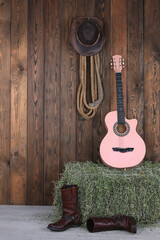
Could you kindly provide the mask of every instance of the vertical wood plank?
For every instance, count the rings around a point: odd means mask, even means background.
[[[159,32],[160,26],[160,1],[156,0],[152,1],[146,0],[145,3],[145,15],[144,30],[145,28],[144,37],[144,79],[145,89],[144,93],[145,99],[145,116],[144,120],[145,132],[145,142],[147,147],[147,151],[146,158],[148,160],[156,161],[160,161],[160,78],[159,80],[160,72],[160,30]]]
[[[92,161],[92,146],[93,140],[92,129],[93,119],[90,120],[86,120],[82,118],[82,117],[78,112],[76,108],[77,118],[77,140],[76,138],[77,144],[77,148],[76,146],[77,152],[77,161]],[[86,16],[93,17],[94,15],[94,7],[95,3],[94,0],[79,0],[77,3],[77,16]],[[80,82],[79,75],[79,54],[77,54],[78,59],[77,60],[77,76],[75,80],[77,80],[77,90]],[[76,92],[76,99],[77,97],[77,91]],[[91,79],[87,79],[87,83],[89,80]],[[76,106],[76,101],[75,104]]]
[[[61,96],[60,89],[61,84],[60,73],[60,43],[62,43],[61,39],[60,30],[60,1],[46,0],[45,3],[45,117],[44,115],[45,121],[45,125],[44,145],[45,149],[44,153],[45,167],[45,189],[44,196],[45,202],[43,203],[51,205],[53,201],[52,196],[53,189],[53,185],[52,181],[58,180],[59,175],[60,151],[62,151],[60,148],[60,94]],[[62,56],[63,59],[63,53]],[[68,81],[68,79],[65,80]]]
[[[77,76],[76,53],[72,48],[69,42],[69,29],[70,23],[72,18],[76,16],[76,0],[61,0],[61,39],[62,39],[61,46],[61,142],[60,147],[61,145],[60,152],[60,171],[64,170],[64,164],[71,161],[72,162],[76,160],[76,80]]]
[[[10,161],[10,96],[10,41],[10,11],[11,7],[10,2],[9,0],[4,1],[0,5],[0,204],[9,204],[10,202],[10,177],[9,173]]]
[[[26,204],[27,184],[27,121],[27,27],[28,5],[28,1],[12,0],[12,13],[11,36],[11,165],[10,169],[11,179],[11,204]]]
[[[111,17],[110,21],[111,27],[111,56],[116,55],[114,54],[122,55],[123,58],[124,56],[125,62],[125,66],[127,62],[127,0],[112,0],[111,3]],[[116,86],[115,73],[113,69],[111,69],[111,94],[110,109],[111,111],[116,110],[117,110],[116,95]],[[127,87],[126,89],[127,83],[127,78],[126,80],[127,72],[127,67],[125,67],[122,71],[123,94],[124,96],[124,104],[125,116],[127,112],[126,109]]]
[[[160,0],[138,0],[57,0],[30,0],[26,1],[16,0],[0,1],[0,127],[0,204],[52,204],[53,180],[58,180],[59,173],[63,171],[66,162],[91,160],[97,162],[99,155],[99,145],[106,132],[104,122],[104,118],[108,111],[117,109],[116,104],[116,84],[114,71],[109,69],[110,55],[121,54],[125,59],[125,68],[122,73],[125,113],[130,118],[138,118],[138,133],[145,138],[147,149],[146,160],[160,161],[160,83],[159,79],[160,71],[160,20],[159,16],[160,6]],[[104,99],[94,119],[89,121],[83,120],[77,111],[76,103],[77,91],[79,84],[79,56],[72,48],[69,42],[69,28],[72,18],[79,16],[95,16],[105,20],[106,42],[100,55],[101,59],[101,75],[104,92]]]
[[[136,118],[138,121],[137,132],[143,137],[144,132],[143,128],[144,112],[144,87],[143,64],[143,0],[132,0],[128,1],[128,35],[128,67],[128,117],[131,118]]]
[[[29,0],[29,11],[28,34],[28,95],[28,204],[42,205],[44,201],[44,171],[43,148],[43,105],[44,73],[44,27],[43,4],[43,0],[38,1],[36,0]]]
[[[106,134],[106,129],[104,120],[105,116],[109,111],[110,101],[110,64],[109,66],[110,60],[110,9],[110,1],[108,0],[96,0],[95,3],[95,16],[99,17],[99,18],[104,20],[105,24],[105,33],[106,41],[103,49],[101,53],[100,54],[100,70],[102,85],[103,83],[104,98],[101,104],[93,121],[93,161],[95,162],[100,161],[99,148],[101,142],[103,138]]]

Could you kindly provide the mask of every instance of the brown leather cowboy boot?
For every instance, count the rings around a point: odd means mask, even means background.
[[[116,216],[108,217],[99,217],[91,218],[87,220],[87,228],[89,232],[110,231],[108,230],[124,230],[128,231],[132,233],[136,233],[137,229],[136,221],[134,217],[127,216],[123,215],[114,215]]]
[[[61,189],[62,204],[63,214],[61,219],[57,222],[49,224],[47,228],[53,231],[64,231],[71,227],[77,227],[81,225],[80,216],[78,205],[78,186],[76,185],[66,185],[61,188]]]

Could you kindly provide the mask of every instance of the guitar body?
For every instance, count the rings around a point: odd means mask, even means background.
[[[136,131],[137,121],[136,119],[129,120],[125,118],[126,131],[123,133],[119,133],[117,130],[117,111],[113,111],[108,113],[105,118],[105,123],[108,130],[107,134],[102,141],[100,145],[100,155],[104,164],[108,165],[115,168],[131,168],[136,166],[141,163],[145,155],[146,149],[145,144],[141,137],[140,137]]]

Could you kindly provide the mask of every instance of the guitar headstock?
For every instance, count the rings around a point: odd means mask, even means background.
[[[111,68],[114,68],[114,70],[117,74],[117,72],[121,72],[122,70],[123,67],[124,69],[124,57],[123,59],[121,55],[115,55],[112,57],[111,64]]]

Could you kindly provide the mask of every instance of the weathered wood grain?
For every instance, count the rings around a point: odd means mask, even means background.
[[[72,0],[64,1],[66,0],[61,0],[61,40],[62,38],[61,47],[61,132],[60,155],[60,171],[64,170],[64,164],[68,162],[72,162],[76,160],[76,85],[77,71],[78,69],[76,63],[76,53],[72,48],[69,42],[69,29],[72,18],[76,16],[76,1]]]
[[[103,49],[101,53],[100,54],[100,70],[102,85],[103,83],[104,98],[97,112],[96,116],[93,120],[93,160],[94,162],[101,161],[99,153],[99,147],[103,137],[107,134],[104,120],[105,116],[109,111],[110,93],[110,64],[109,66],[110,60],[110,26],[109,28],[110,22],[110,1],[108,0],[96,0],[95,5],[95,16],[99,17],[101,20],[102,18],[105,23],[105,33],[106,41]]]
[[[42,205],[44,201],[44,176],[43,141],[43,136],[44,132],[43,127],[43,117],[44,119],[43,110],[43,101],[44,97],[43,93],[44,87],[44,17],[43,13],[44,11],[43,0],[38,1],[36,0],[29,0],[28,31],[28,204]]]
[[[116,55],[122,55],[122,56],[125,60],[125,62],[126,66],[127,66],[127,0],[112,0],[111,3],[111,17],[110,21],[111,45],[111,56]],[[113,69],[111,69],[111,90],[110,109],[111,111],[116,110],[117,110],[116,95],[116,88],[115,73]],[[127,72],[127,67],[126,67],[122,70],[123,96],[124,94],[124,105],[125,113],[126,115],[127,91],[127,87],[126,89],[127,83],[127,78],[126,80]]]
[[[128,16],[128,64],[127,62],[128,70],[127,80],[128,90],[127,94],[128,96],[128,118],[136,118],[138,121],[137,131],[143,138],[144,130],[143,126],[144,122],[144,87],[143,64],[143,0],[130,0],[132,1],[128,1],[128,8],[127,12]]]
[[[76,141],[77,145],[76,149],[77,161],[92,161],[92,152],[93,136],[92,131],[93,125],[92,127],[93,121],[93,119],[89,120],[87,120],[83,119],[81,115],[79,114],[77,110],[76,109],[77,117],[77,136]],[[86,16],[93,17],[94,15],[94,11],[95,1],[93,0],[82,0],[77,2],[77,16]],[[77,90],[80,82],[79,75],[79,54],[77,54],[77,59],[76,63],[77,67],[77,75],[75,80],[77,81]],[[91,100],[89,92],[90,86],[90,74],[88,74],[87,77],[87,95],[88,101]],[[77,91],[76,92],[76,99],[77,97]],[[89,65],[89,60],[88,63]]]
[[[61,94],[60,89],[61,80],[60,75],[60,45],[62,41],[60,31],[60,1],[45,0],[45,5],[45,88],[44,111],[45,109],[44,124],[45,129],[44,136],[44,145],[45,149],[44,154],[45,177],[45,181],[44,204],[52,204],[53,201],[52,196],[53,189],[53,185],[52,181],[58,180],[59,176],[60,152],[61,151],[60,144],[60,98]],[[62,56],[63,59],[63,53]]]
[[[27,25],[28,5],[28,1],[12,0],[12,13],[11,36],[11,152],[10,175],[11,180],[10,197],[10,204],[26,204],[27,192]]]
[[[9,172],[10,162],[10,13],[11,5],[9,0],[4,1],[6,2],[2,1],[0,4],[0,204],[9,204],[10,202],[10,176]]]
[[[125,113],[128,118],[137,118],[138,122],[137,132],[145,139],[147,149],[146,160],[160,161],[160,34],[160,19],[159,15],[160,7],[159,0],[77,0],[29,0],[25,1],[17,0],[0,0],[0,123],[0,204],[52,204],[53,180],[59,180],[59,173],[63,172],[65,163],[69,162],[91,160],[95,162],[99,161],[99,146],[101,141],[106,134],[104,119],[105,115],[110,111],[116,110],[116,88],[115,73],[109,66],[110,57],[115,54],[121,54],[125,59],[125,68],[122,73]],[[69,42],[69,29],[72,18],[79,16],[94,16],[105,20],[106,42],[100,55],[101,61],[100,69],[104,92],[104,99],[93,120],[83,120],[77,111],[76,101],[79,82],[79,56],[72,48]]]
[[[144,82],[145,86],[144,90],[145,108],[144,122],[145,132],[145,139],[147,150],[146,159],[154,161],[160,161],[160,30],[159,32],[160,26],[160,1],[156,0],[152,1],[146,0],[145,3],[144,30],[145,28],[144,37]]]

